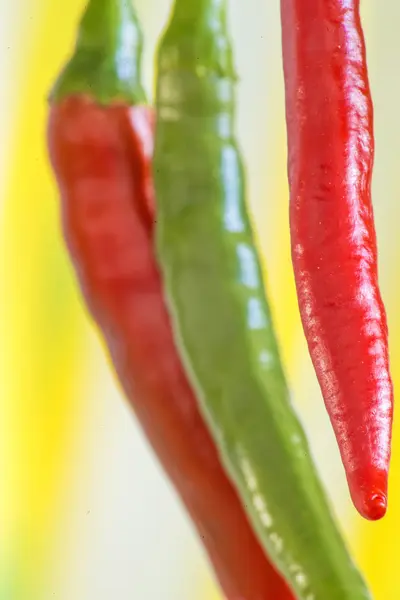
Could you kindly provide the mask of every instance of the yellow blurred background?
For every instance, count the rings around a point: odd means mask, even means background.
[[[99,339],[83,307],[60,235],[57,194],[49,167],[45,149],[46,97],[54,79],[71,50],[84,0],[0,1],[0,278],[2,289],[0,296],[0,600],[109,600],[113,598],[143,600],[216,600],[220,599],[199,542],[168,481],[164,477],[123,399],[103,354]],[[364,523],[351,506],[337,450],[306,350],[299,319],[290,264],[283,87],[280,47],[279,0],[231,1],[231,21],[240,76],[238,130],[248,166],[249,203],[253,212],[268,273],[268,286],[293,395],[311,440],[314,454],[344,533],[378,600],[400,599],[400,578],[396,568],[400,553],[400,433],[395,425],[389,513],[382,523]],[[380,277],[389,318],[392,366],[396,389],[400,372],[400,319],[396,302],[400,236],[397,230],[400,222],[399,183],[397,160],[400,135],[400,38],[398,34],[400,7],[396,0],[386,0],[385,4],[364,0],[362,6],[375,107],[376,151],[374,198],[380,253]],[[146,38],[145,74],[148,91],[152,92],[154,47],[169,8],[170,0],[135,0]]]

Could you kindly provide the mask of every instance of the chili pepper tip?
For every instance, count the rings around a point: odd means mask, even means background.
[[[352,473],[352,477],[349,483],[353,502],[359,513],[364,518],[371,521],[376,521],[382,519],[385,515],[387,510],[388,484],[387,471],[381,470],[369,470],[361,469]]]
[[[366,504],[365,509],[366,507],[365,515],[369,520],[374,521],[378,520],[384,517],[386,513],[387,507],[387,498],[384,494],[376,493],[371,496],[370,500]]]

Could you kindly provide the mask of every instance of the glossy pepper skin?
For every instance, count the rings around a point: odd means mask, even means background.
[[[226,27],[226,4],[220,0],[177,0],[158,52],[158,74],[156,100],[157,118],[154,165],[157,211],[156,244],[176,340],[211,432],[263,546],[289,582],[298,598],[304,600],[362,600],[370,597],[362,578],[354,566],[333,521],[312,461],[304,433],[291,405],[272,326],[253,235],[245,204],[245,181],[243,165],[234,132],[235,80],[231,46]]]
[[[290,216],[292,256],[300,310],[309,349],[339,446],[353,502],[362,516],[373,521],[384,516],[387,504],[387,486],[391,439],[393,390],[389,370],[387,321],[378,285],[376,240],[371,199],[371,178],[374,151],[373,112],[367,73],[365,47],[357,0],[281,0],[288,142],[288,166],[290,189]]]
[[[131,8],[126,12],[122,0],[109,0],[108,5],[92,1],[82,22],[77,51],[58,82],[53,97],[48,126],[48,141],[51,160],[61,195],[62,220],[65,239],[88,306],[105,342],[124,390],[149,441],[195,524],[227,600],[293,600],[293,596],[283,579],[270,564],[253,532],[232,485],[224,472],[217,451],[205,426],[175,347],[153,250],[154,198],[151,171],[151,160],[153,145],[153,111],[143,104],[144,94],[140,84],[141,37],[136,18]],[[119,81],[109,66],[112,60],[99,61],[112,28],[130,30],[130,40],[137,40],[132,47],[125,47],[124,66],[134,75],[127,82]],[[107,52],[119,56],[121,36],[114,36],[114,43],[107,46]],[[95,32],[88,45],[85,40],[88,29]],[[107,70],[101,79],[98,72],[106,63]],[[81,65],[89,65],[86,77]]]

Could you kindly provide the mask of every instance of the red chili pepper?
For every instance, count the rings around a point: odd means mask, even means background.
[[[121,105],[101,107],[87,97],[74,96],[52,106],[49,124],[49,146],[52,163],[61,193],[64,232],[88,305],[105,338],[122,385],[148,438],[164,468],[173,482],[198,530],[227,598],[231,600],[293,600],[293,595],[266,558],[249,524],[235,492],[222,467],[216,450],[204,423],[176,351],[168,314],[164,302],[160,277],[153,254],[154,203],[150,167],[152,148],[152,111],[142,106],[131,108]]]
[[[360,21],[358,0],[281,0],[281,6],[289,156],[288,160],[292,254],[300,311],[309,349],[339,446],[354,504],[363,517],[374,520],[384,517],[387,506],[387,483],[390,455],[393,390],[389,371],[386,316],[378,287],[376,238],[370,189],[374,150],[373,111],[367,73],[364,37]]]
[[[125,0],[89,0],[79,28],[75,51],[59,78],[53,91],[48,128],[48,143],[51,161],[60,191],[64,236],[89,308],[102,333],[125,392],[151,444],[192,518],[228,600],[294,600],[291,592],[265,556],[230,481],[225,473],[214,445],[203,421],[177,352],[163,295],[161,280],[153,250],[154,202],[151,168],[153,145],[153,111],[145,105],[145,96],[141,83],[142,36],[133,5]]]

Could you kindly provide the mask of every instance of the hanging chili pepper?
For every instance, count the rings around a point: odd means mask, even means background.
[[[196,399],[187,380],[175,348],[153,250],[154,205],[150,163],[153,137],[152,112],[146,105],[140,78],[142,40],[137,20],[129,2],[122,0],[91,0],[81,24],[75,53],[55,87],[49,121],[48,137],[51,160],[62,197],[62,211],[64,234],[87,303],[101,331],[126,394],[151,444],[192,518],[228,600],[293,600],[292,593],[264,555],[231,484],[222,467],[217,452],[198,410]]]
[[[392,384],[389,370],[386,316],[378,286],[376,241],[371,200],[371,177],[374,151],[373,112],[366,66],[365,45],[360,21],[359,0],[282,0],[283,52],[286,89],[286,108],[289,150],[290,215],[292,254],[300,311],[309,349],[339,446],[354,504],[363,517],[374,520],[384,516],[387,505],[387,488],[392,422]]]
[[[352,562],[333,521],[311,458],[305,435],[291,406],[264,289],[257,251],[245,203],[245,174],[234,132],[235,93],[234,86],[236,78],[226,22],[226,2],[221,0],[176,0],[170,21],[159,48],[156,103],[157,115],[154,166],[157,210],[156,243],[176,339],[184,362],[215,441],[263,545],[301,600],[337,600],[370,598],[364,582]]]

